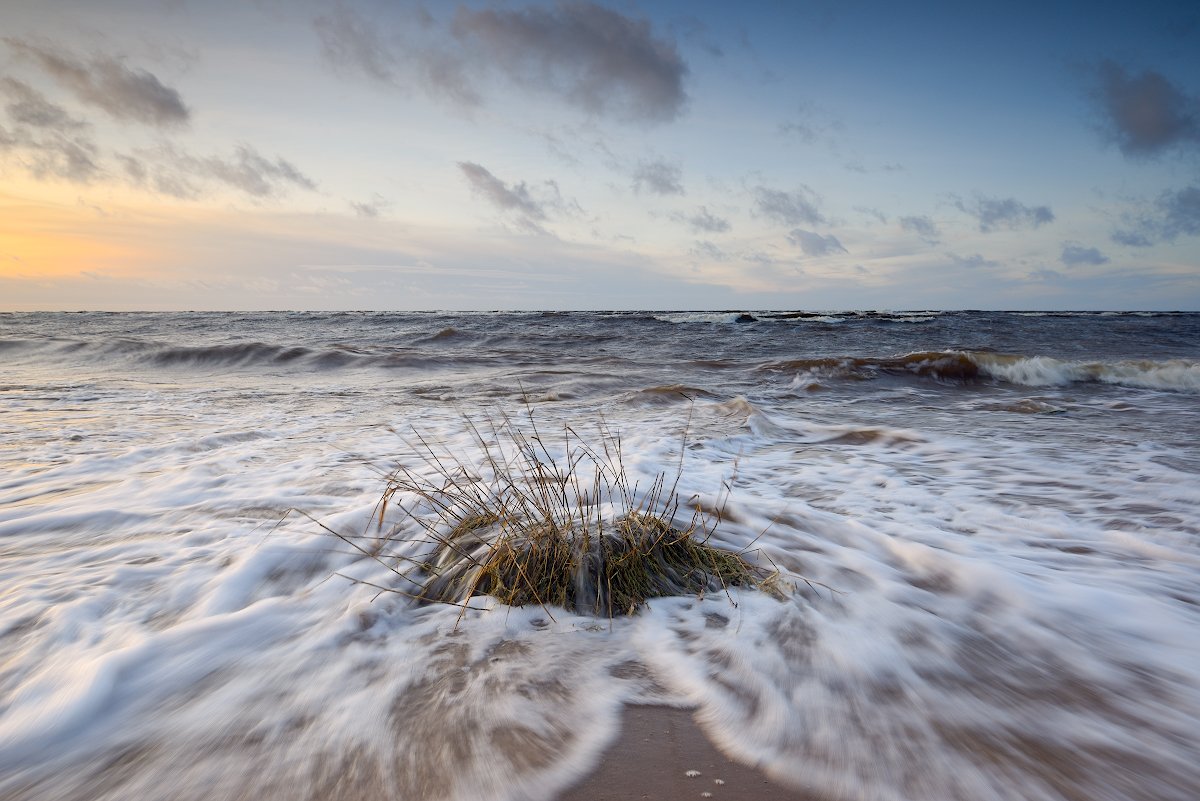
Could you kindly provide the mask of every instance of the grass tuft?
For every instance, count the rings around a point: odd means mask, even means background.
[[[426,603],[448,603],[468,608],[469,599],[486,594],[512,606],[534,604],[607,617],[632,614],[650,598],[720,592],[732,587],[754,587],[781,596],[784,584],[778,574],[755,566],[740,554],[714,546],[709,540],[720,522],[722,503],[715,510],[681,503],[676,492],[682,470],[683,442],[678,470],[668,486],[668,474],[657,475],[645,489],[631,481],[624,467],[620,435],[601,423],[593,445],[584,440],[568,425],[563,431],[560,449],[552,456],[530,413],[525,431],[506,415],[481,427],[467,419],[478,457],[469,464],[453,453],[437,449],[418,434],[411,445],[418,458],[413,469],[402,465],[390,474],[376,514],[381,527],[388,508],[399,505],[406,519],[417,523],[419,534],[413,538],[411,525],[399,526],[368,552],[403,580],[402,586],[387,589]],[[420,553],[417,557],[396,555],[399,550]]]

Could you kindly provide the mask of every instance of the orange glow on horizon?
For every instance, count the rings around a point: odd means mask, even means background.
[[[108,218],[98,209],[82,205],[67,205],[31,200],[4,194],[0,198],[0,278],[35,280],[77,275],[86,272],[100,272],[114,276],[127,276],[141,273],[143,268],[153,257],[150,253],[129,243],[120,233],[123,226]]]

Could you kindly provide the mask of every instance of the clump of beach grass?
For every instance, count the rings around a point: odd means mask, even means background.
[[[420,433],[408,444],[417,457],[413,467],[401,465],[390,473],[375,515],[381,530],[374,543],[336,535],[383,564],[398,578],[393,586],[371,585],[427,603],[447,603],[467,608],[472,597],[489,595],[512,607],[533,604],[606,617],[633,614],[651,598],[724,592],[733,587],[760,588],[777,596],[781,591],[780,575],[749,562],[745,551],[735,552],[714,545],[711,538],[721,520],[724,503],[705,506],[695,498],[681,500],[678,491],[686,442],[686,426],[677,470],[672,478],[661,472],[645,486],[631,479],[625,468],[620,435],[601,422],[591,443],[566,425],[553,453],[530,413],[523,429],[507,416],[488,419],[482,426],[466,419],[477,456],[473,461],[430,444]],[[398,507],[408,524],[381,532],[388,510]]]

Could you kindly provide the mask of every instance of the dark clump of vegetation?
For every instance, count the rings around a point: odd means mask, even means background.
[[[631,483],[623,465],[620,436],[601,424],[595,448],[582,440],[569,425],[564,429],[560,454],[552,457],[531,416],[525,433],[509,417],[488,421],[484,430],[467,420],[480,458],[468,465],[455,455],[439,451],[418,435],[413,447],[419,456],[418,470],[402,466],[391,473],[377,511],[380,525],[389,506],[398,506],[419,528],[401,526],[365,548],[358,539],[338,536],[386,565],[402,580],[398,586],[378,587],[428,603],[447,603],[466,607],[473,596],[490,595],[507,605],[539,605],[604,616],[632,614],[650,598],[718,592],[733,587],[756,587],[778,593],[780,577],[749,562],[742,553],[716,547],[709,541],[721,518],[720,510],[687,509],[676,494],[682,465],[668,488],[666,473],[656,476],[647,488]]]

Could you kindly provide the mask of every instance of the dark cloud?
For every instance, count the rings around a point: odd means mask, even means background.
[[[14,123],[39,128],[52,129],[62,131],[77,130],[87,127],[87,123],[72,116],[62,107],[50,101],[38,91],[22,81],[6,77],[0,80],[0,90],[10,101],[5,107],[9,119]]]
[[[1060,259],[1062,263],[1068,266],[1087,265],[1099,265],[1109,262],[1109,258],[1104,255],[1095,247],[1088,248],[1075,244],[1065,244]]]
[[[120,60],[107,56],[96,56],[85,63],[68,52],[54,48],[47,44],[37,44],[14,38],[4,38],[5,43],[19,55],[35,63],[83,103],[99,108],[117,119],[159,126],[174,126],[187,124],[191,114],[176,90],[163,84],[156,76],[146,70],[126,67]]]
[[[522,182],[510,187],[481,165],[471,162],[459,162],[458,166],[470,184],[472,190],[502,211],[513,211],[531,220],[540,221],[545,220],[547,215],[544,206],[533,197],[526,183]]]
[[[939,228],[929,216],[906,216],[899,219],[901,229],[914,233],[924,242],[931,245],[939,244],[941,232]]]
[[[797,228],[792,230],[788,235],[788,239],[795,245],[799,246],[806,256],[821,256],[839,252],[847,252],[838,239],[832,235],[823,236],[814,232]]]
[[[436,98],[474,107],[483,101],[477,85],[498,77],[533,91],[553,95],[588,113],[647,123],[669,122],[681,115],[688,98],[683,86],[688,69],[672,42],[655,36],[648,21],[635,19],[591,2],[561,2],[549,7],[471,9],[459,7],[447,34],[425,10],[418,9],[415,24],[395,24],[395,20],[370,19],[341,2],[313,22],[325,58],[336,67],[358,72],[378,82],[402,89],[416,86]]]
[[[661,160],[655,161],[643,161],[636,167],[633,173],[633,186],[635,191],[640,192],[644,190],[658,195],[681,195],[685,193],[681,182],[682,174],[680,167]]]
[[[1105,61],[1098,68],[1099,87],[1096,93],[1106,134],[1126,156],[1147,157],[1158,155],[1173,148],[1200,145],[1200,101],[1187,95],[1160,73],[1148,70],[1134,76],[1114,61]]]
[[[690,215],[679,214],[673,215],[673,219],[687,224],[695,231],[699,232],[720,233],[728,232],[731,228],[730,222],[726,219],[715,215],[708,211],[706,207],[702,206],[697,209],[695,213]]]
[[[648,20],[636,20],[591,2],[560,2],[551,7],[476,10],[460,7],[453,23],[453,34],[473,52],[479,53],[488,69],[498,70],[515,83],[562,97],[570,104],[594,114],[611,114],[624,119],[646,122],[668,122],[679,117],[688,99],[683,84],[689,70],[673,43],[655,36]]]
[[[989,198],[978,196],[968,203],[959,198],[955,204],[958,209],[978,220],[980,232],[991,232],[1001,228],[1012,230],[1029,227],[1036,228],[1054,221],[1055,215],[1048,206],[1027,206],[1012,198]]]
[[[795,193],[791,193],[760,186],[754,190],[756,204],[759,212],[767,218],[784,225],[793,226],[804,224],[816,225],[824,223],[825,219],[818,211],[816,194],[805,186]]]
[[[992,268],[1001,266],[998,261],[986,259],[980,253],[965,257],[952,253],[947,253],[946,256],[957,266],[969,269]]]

